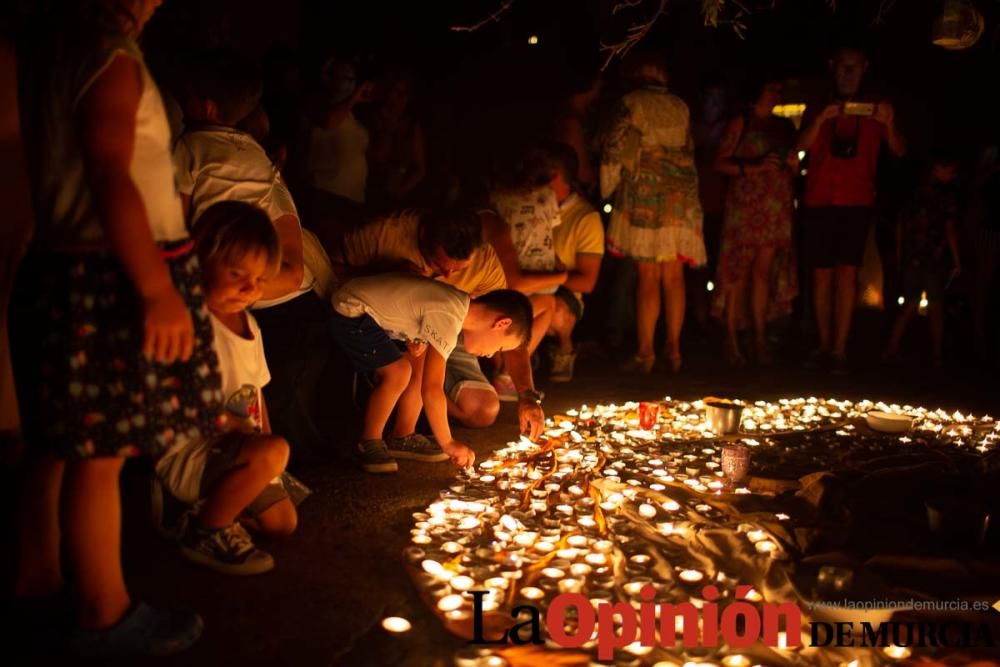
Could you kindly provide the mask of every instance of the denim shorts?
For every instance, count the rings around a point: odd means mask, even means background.
[[[403,343],[393,340],[389,336],[369,314],[351,318],[334,311],[330,324],[332,334],[338,345],[351,361],[357,371],[371,373],[378,369],[389,365],[402,358],[401,347]]]

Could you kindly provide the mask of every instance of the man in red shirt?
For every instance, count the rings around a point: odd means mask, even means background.
[[[803,239],[805,260],[812,269],[814,308],[820,343],[816,356],[825,360],[828,356],[835,371],[846,372],[845,350],[855,303],[857,270],[861,263],[872,222],[876,197],[875,184],[877,163],[883,140],[892,153],[899,156],[905,152],[905,143],[894,122],[894,108],[886,101],[858,97],[868,62],[863,50],[847,47],[836,50],[830,63],[836,86],[836,97],[817,114],[807,108],[797,148],[808,152],[809,158],[804,200]]]

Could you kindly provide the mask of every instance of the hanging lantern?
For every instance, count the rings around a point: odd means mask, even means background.
[[[983,17],[970,0],[945,0],[943,14],[935,20],[933,27],[933,43],[949,50],[958,50],[968,48],[977,42],[984,30],[984,21]]]

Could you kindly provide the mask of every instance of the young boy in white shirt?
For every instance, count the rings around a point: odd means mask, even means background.
[[[333,297],[334,314],[331,324],[335,339],[359,372],[373,373],[375,386],[365,410],[363,433],[358,446],[366,472],[391,473],[398,469],[394,456],[426,461],[450,459],[459,467],[471,466],[476,456],[467,446],[453,439],[447,417],[447,406],[443,387],[447,360],[462,335],[466,351],[477,356],[488,356],[525,345],[530,335],[532,318],[531,304],[526,297],[512,290],[493,290],[472,301],[467,293],[427,277],[404,274],[384,274],[352,280],[339,289]],[[431,451],[425,446],[414,452],[398,445],[413,434],[393,431],[391,438],[396,444],[391,455],[383,434],[392,409],[397,408],[396,426],[414,424],[422,408],[441,451]]]
[[[289,457],[287,440],[272,434],[261,390],[270,380],[260,330],[247,308],[260,297],[267,279],[275,274],[280,260],[279,239],[265,213],[243,202],[228,201],[215,204],[205,211],[193,237],[202,267],[207,313],[196,315],[210,318],[222,381],[221,399],[225,407],[225,433],[209,440],[189,440],[166,451],[155,463],[156,480],[177,499],[199,507],[180,537],[182,556],[223,573],[244,575],[266,572],[275,565],[270,555],[256,548],[239,521],[247,521],[261,533],[286,535],[296,530],[297,511],[280,479]]]

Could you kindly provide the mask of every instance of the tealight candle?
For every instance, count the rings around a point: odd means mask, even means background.
[[[656,508],[649,504],[642,504],[639,508],[639,514],[644,518],[650,519],[655,517],[657,512]]]
[[[437,606],[439,610],[447,612],[448,611],[456,610],[464,604],[465,600],[460,594],[451,594],[443,597],[438,601]]]
[[[763,540],[755,543],[755,548],[758,553],[765,554],[774,554],[777,550],[777,544],[770,540]]]
[[[525,587],[520,590],[520,595],[524,598],[530,600],[539,600],[543,598],[545,594],[541,589],[534,587]]]
[[[885,646],[883,650],[887,657],[897,660],[902,660],[908,658],[912,653],[911,649],[901,646],[895,645]]]
[[[475,581],[470,577],[464,575],[461,575],[450,578],[449,584],[454,590],[461,591],[466,591],[471,589],[475,585]]]
[[[685,569],[678,574],[679,578],[686,582],[693,583],[701,581],[704,577],[704,575],[701,571],[693,569]]]
[[[579,548],[586,546],[588,542],[588,538],[583,535],[576,534],[568,537],[567,542],[570,546]]]
[[[558,568],[553,567],[543,568],[542,573],[544,576],[556,579],[561,578],[565,576],[565,572]]]
[[[735,654],[724,657],[721,662],[724,667],[749,667],[752,663],[750,659],[746,656],[741,654]]]
[[[570,573],[575,577],[584,577],[592,572],[593,568],[589,565],[585,563],[574,563],[570,568]]]
[[[407,619],[400,617],[388,617],[382,620],[382,626],[386,631],[394,633],[404,633],[409,631],[413,627]]]

